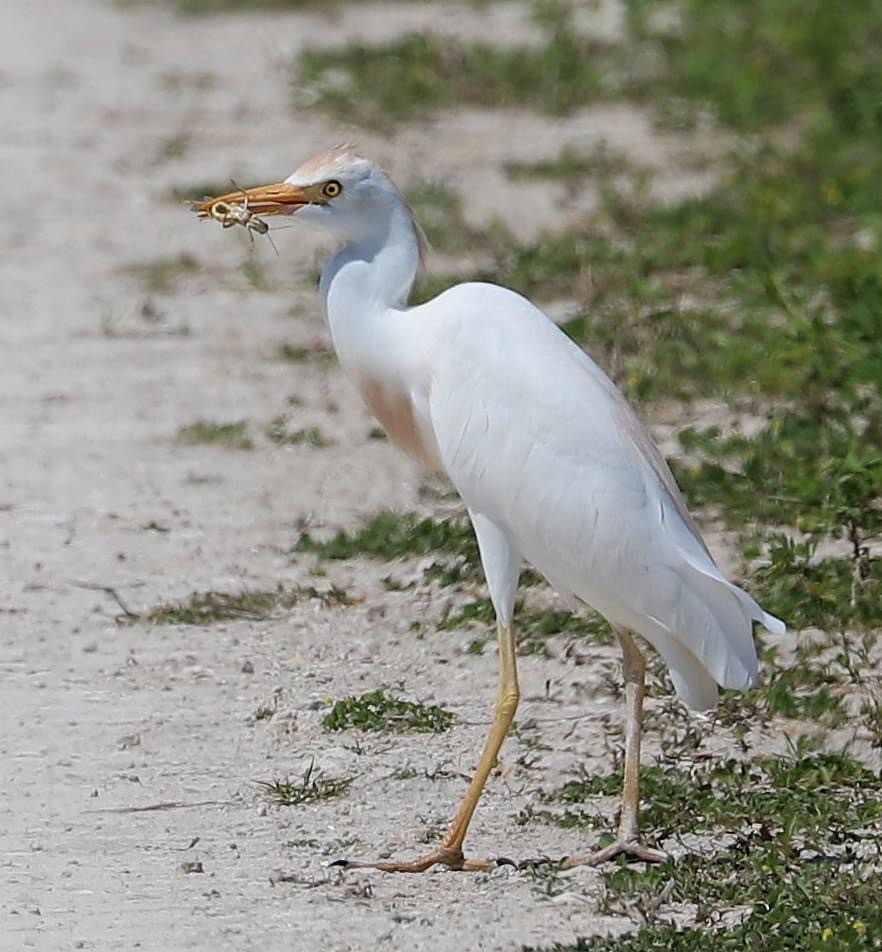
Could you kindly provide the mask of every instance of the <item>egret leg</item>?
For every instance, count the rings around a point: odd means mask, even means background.
[[[662,862],[669,858],[666,854],[643,846],[639,840],[639,777],[646,660],[630,632],[624,629],[616,628],[623,654],[623,671],[625,683],[625,747],[624,778],[620,818],[617,839],[607,847],[587,855],[572,857],[565,861],[564,869],[582,865],[595,866],[624,854],[636,860],[648,862]]]
[[[397,862],[362,862],[339,860],[331,865],[347,868],[375,869],[390,872],[422,872],[436,865],[444,865],[457,870],[482,871],[501,865],[515,865],[506,859],[465,859],[462,847],[472,816],[479,801],[487,779],[496,762],[497,756],[511,725],[520,697],[517,674],[515,641],[512,626],[497,622],[499,650],[499,680],[494,719],[479,762],[457,813],[439,847],[435,850],[411,861]]]

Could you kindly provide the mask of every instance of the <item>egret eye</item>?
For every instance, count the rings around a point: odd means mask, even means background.
[[[322,191],[322,195],[327,198],[336,198],[342,191],[342,186],[337,180],[331,180],[324,184]]]

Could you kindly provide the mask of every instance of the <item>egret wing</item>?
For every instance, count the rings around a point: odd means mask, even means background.
[[[755,680],[757,665],[751,621],[781,625],[720,573],[705,547],[663,458],[616,388],[590,358],[524,298],[494,285],[459,285],[431,303],[459,316],[447,321],[429,397],[429,413],[444,466],[468,506],[505,529],[528,561],[616,623],[641,633],[657,646],[672,667],[682,649],[664,651],[674,638],[723,686],[746,688]]]

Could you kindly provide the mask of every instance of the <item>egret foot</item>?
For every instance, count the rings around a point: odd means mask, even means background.
[[[563,870],[581,866],[597,866],[623,855],[634,861],[652,863],[659,863],[667,861],[670,857],[666,853],[646,847],[637,840],[623,840],[619,839],[599,850],[586,855],[567,858],[562,865]]]
[[[505,865],[518,866],[513,861],[505,858],[491,859],[465,859],[462,847],[472,816],[512,721],[519,699],[516,663],[516,648],[512,626],[499,621],[498,626],[500,676],[495,717],[482,754],[457,813],[440,846],[432,852],[407,862],[388,861],[368,863],[346,860],[334,861],[331,866],[348,869],[374,869],[387,872],[421,873],[439,864],[460,871],[487,871]],[[515,579],[521,556],[508,553]],[[479,542],[487,530],[478,515],[472,515],[482,529],[478,534]]]
[[[437,865],[443,865],[453,870],[478,872],[491,870],[504,865],[517,866],[513,861],[505,858],[489,859],[465,859],[461,850],[442,847],[432,852],[408,862],[387,861],[379,862],[362,862],[343,859],[332,862],[330,866],[347,869],[374,869],[386,872],[421,873]]]

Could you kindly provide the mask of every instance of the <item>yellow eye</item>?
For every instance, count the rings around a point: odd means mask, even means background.
[[[323,196],[329,198],[336,198],[342,191],[342,186],[337,180],[331,180],[323,185],[322,192]]]

